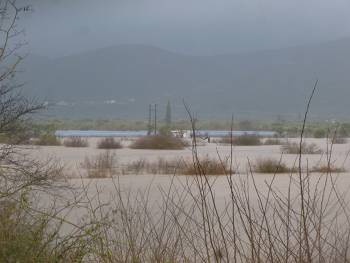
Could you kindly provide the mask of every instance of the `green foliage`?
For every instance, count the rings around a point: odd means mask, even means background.
[[[315,138],[325,138],[327,134],[326,130],[322,129],[318,129],[314,131],[313,136]]]
[[[23,197],[21,202],[15,202],[2,200],[0,208],[0,262],[36,262],[40,263],[51,262],[50,250],[48,244],[46,243],[47,237],[45,233],[48,226],[45,218],[32,218],[25,213],[25,209],[29,205],[24,197]]]
[[[71,263],[76,262],[83,262],[83,258],[87,253],[87,247],[86,240],[81,236],[76,237],[72,235],[65,239],[61,239],[58,235],[60,230],[61,224],[54,224],[53,215],[48,212],[43,211],[39,214],[32,212],[36,209],[28,196],[29,192],[21,193],[19,200],[9,200],[5,198],[0,199],[0,262],[25,262],[32,263],[63,262]],[[84,230],[87,234],[88,229]]]
[[[61,144],[60,140],[56,138],[56,136],[52,134],[44,134],[39,137],[39,138],[35,143],[36,145],[45,146],[60,146]]]

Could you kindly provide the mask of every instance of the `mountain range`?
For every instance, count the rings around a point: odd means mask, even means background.
[[[29,55],[21,66],[23,70],[18,79],[25,83],[24,92],[46,102],[50,105],[48,113],[51,117],[80,118],[131,118],[142,119],[148,117],[148,104],[153,103],[159,104],[160,114],[164,113],[167,100],[171,100],[173,115],[178,119],[186,116],[183,100],[190,105],[193,112],[203,118],[229,118],[232,113],[240,117],[272,119],[278,116],[288,119],[297,119],[303,114],[308,97],[317,78],[319,83],[311,108],[311,117],[321,119],[335,118],[347,120],[350,115],[349,101],[350,97],[350,37],[330,42],[275,50],[268,50],[239,54],[227,54],[212,56],[194,56],[177,53],[146,45],[121,45],[54,59],[33,55]]]

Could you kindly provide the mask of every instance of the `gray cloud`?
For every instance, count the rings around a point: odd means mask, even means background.
[[[350,2],[346,0],[292,0],[288,1],[274,0],[128,0],[103,0],[99,1],[83,0],[53,0],[49,1],[33,0],[34,13],[23,18],[30,46],[33,52],[49,56],[60,56],[102,47],[127,43],[139,43],[153,45],[181,52],[196,54],[211,54],[283,47],[334,39],[350,35]]]

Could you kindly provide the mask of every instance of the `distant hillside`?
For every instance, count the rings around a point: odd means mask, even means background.
[[[316,79],[320,81],[319,89],[314,99],[312,110],[313,116],[324,118],[347,118],[350,114],[349,100],[350,96],[350,38],[317,45],[234,55],[230,54],[217,56],[187,56],[166,51],[158,48],[140,45],[127,45],[108,48],[52,60],[33,56],[29,56],[22,66],[26,72],[20,76],[27,82],[26,92],[53,103],[52,114],[68,117],[88,117],[142,118],[147,116],[148,103],[158,103],[164,106],[169,98],[172,102],[174,115],[180,116],[185,114],[182,104],[182,99],[186,100],[199,115],[205,118],[216,117],[228,118],[232,113],[253,118],[274,118],[279,115],[294,119],[304,111],[306,100]]]

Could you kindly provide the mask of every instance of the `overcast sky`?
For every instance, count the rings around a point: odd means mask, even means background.
[[[350,0],[190,0],[39,0],[18,0],[19,3],[31,3],[35,12],[23,16],[21,20],[22,25],[27,31],[26,37],[30,44],[30,48],[33,53],[53,57],[57,57],[99,48],[121,44],[147,44],[179,52],[191,54],[207,54],[234,53],[252,50],[277,48],[331,40],[350,36]]]

